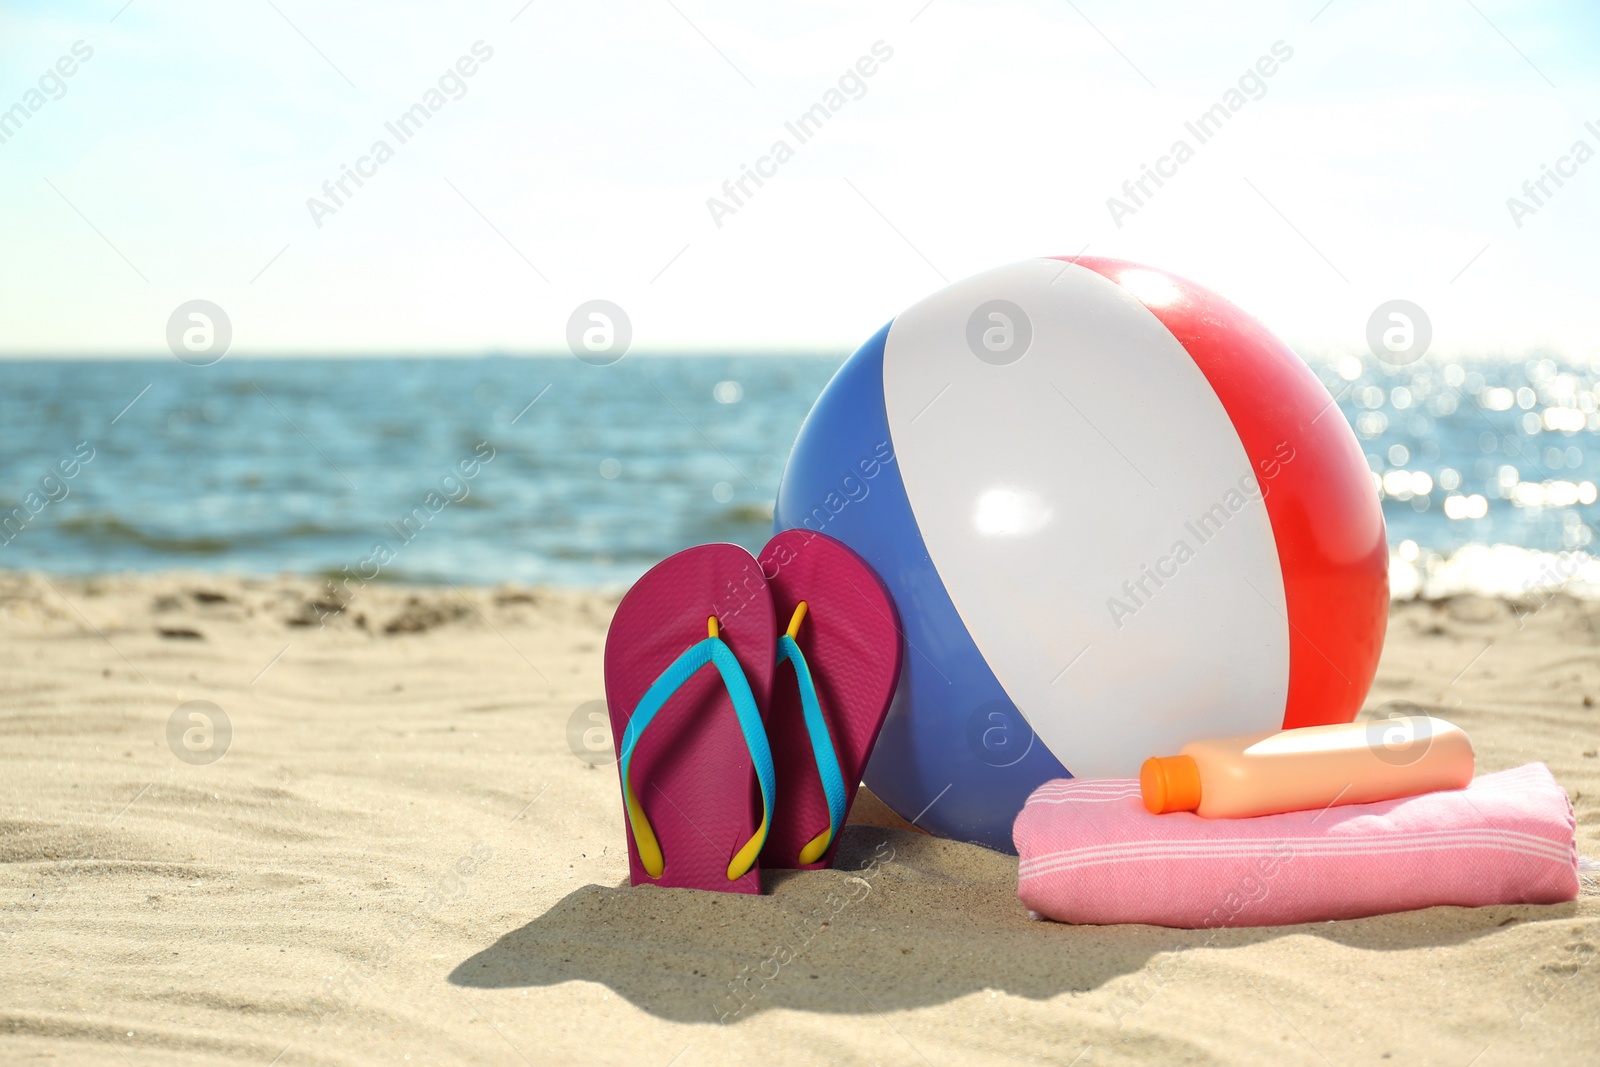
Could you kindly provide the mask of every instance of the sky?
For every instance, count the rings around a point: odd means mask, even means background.
[[[752,4],[704,0],[312,4],[309,0],[26,2],[0,12],[0,355],[164,355],[169,317],[188,300],[212,300],[232,322],[231,355],[563,352],[569,316],[584,301],[609,299],[628,313],[635,351],[850,351],[898,312],[952,281],[1024,257],[1089,252],[1171,269],[1228,296],[1304,352],[1365,352],[1367,319],[1385,300],[1410,299],[1430,316],[1435,352],[1599,358],[1600,168],[1575,142],[1600,153],[1600,13],[1595,4],[1493,0],[1256,3],[958,2]],[[1203,144],[1187,126],[1217,103],[1238,105]],[[420,103],[428,117],[403,140],[386,126]],[[803,140],[786,126],[820,103],[828,117]],[[1170,175],[1134,199],[1123,187],[1159,165]],[[1533,200],[1522,190],[1549,166],[1568,173]],[[750,166],[769,175],[731,189]]]

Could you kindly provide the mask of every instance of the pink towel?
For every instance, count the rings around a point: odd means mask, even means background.
[[[1137,779],[1054,780],[1036,789],[1015,821],[1014,839],[1019,855],[1019,897],[1026,907],[1048,919],[1081,924],[1141,923],[1183,928],[1274,925],[1359,917],[1431,906],[1561,902],[1576,899],[1579,887],[1572,804],[1543,763],[1479,777],[1466,788],[1383,802],[1241,819],[1204,819],[1192,813],[1152,815],[1143,807]]]

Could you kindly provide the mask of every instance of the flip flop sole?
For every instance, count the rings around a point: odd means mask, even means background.
[[[716,670],[708,666],[695,673],[664,705],[635,747],[630,774],[634,792],[654,829],[665,861],[660,878],[652,878],[642,863],[624,805],[623,817],[632,883],[744,893],[760,893],[759,863],[734,882],[727,879],[728,863],[756,831],[761,819],[761,800],[755,771],[729,695]],[[629,720],[647,689],[684,651],[707,637],[707,617],[717,616],[721,636],[741,663],[759,707],[765,708],[776,656],[776,625],[771,599],[756,560],[743,548],[727,543],[691,547],[661,562],[640,578],[619,604],[608,633],[604,657],[605,687],[614,740],[619,752]]]
[[[779,632],[785,628],[800,600],[809,605],[797,641],[808,663],[845,781],[847,809],[854,800],[867,761],[884,722],[900,674],[902,648],[898,617],[888,592],[874,571],[853,551],[837,540],[801,528],[777,533],[761,552],[760,564],[772,594]],[[801,849],[829,826],[829,814],[792,671],[786,666],[776,672],[766,721],[777,779],[776,817],[761,859],[767,868],[824,868],[830,866],[839,843],[836,837],[818,861],[802,865],[798,859]]]

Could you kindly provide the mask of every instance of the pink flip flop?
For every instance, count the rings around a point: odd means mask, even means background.
[[[776,661],[776,625],[771,598],[756,560],[740,546],[712,543],[676,553],[647,572],[621,600],[608,633],[604,658],[607,701],[618,752],[632,885],[649,884],[755,894],[760,892],[758,855],[768,836],[775,799],[774,770],[760,711],[766,704]]]
[[[793,669],[780,669],[772,683],[766,726],[777,764],[776,817],[760,859],[769,868],[823,868],[831,865],[842,827],[895,691],[901,666],[902,644],[897,614],[889,594],[873,570],[854,551],[832,538],[800,528],[779,533],[763,549],[760,560],[780,625],[787,628],[778,643],[778,659]]]

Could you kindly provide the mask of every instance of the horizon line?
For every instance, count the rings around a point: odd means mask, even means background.
[[[217,361],[325,359],[577,359],[572,352],[560,350],[515,351],[499,350],[459,351],[443,350],[419,351],[330,350],[326,351],[265,351],[228,354]],[[832,350],[812,348],[730,348],[631,350],[623,358],[744,357],[749,356],[787,358],[842,358],[854,352],[857,346]],[[0,362],[96,361],[152,362],[174,359],[173,354],[162,352],[33,352],[0,350]]]
[[[217,361],[366,360],[418,360],[441,359],[474,360],[510,359],[553,360],[577,358],[572,352],[558,349],[526,350],[439,350],[381,351],[348,349],[325,351],[288,350],[230,353]],[[703,348],[670,348],[630,351],[623,358],[665,359],[682,358],[727,358],[731,357],[845,359],[856,351],[859,344],[834,348],[732,347],[720,345]],[[1539,344],[1516,350],[1430,350],[1416,362],[1434,364],[1456,360],[1480,360],[1512,363],[1547,358],[1569,365],[1600,370],[1600,352],[1584,354],[1566,352]],[[64,351],[24,351],[0,349],[0,362],[157,362],[175,358],[168,352]],[[1353,355],[1366,363],[1368,354],[1344,346],[1285,343],[1304,363],[1320,363]]]

